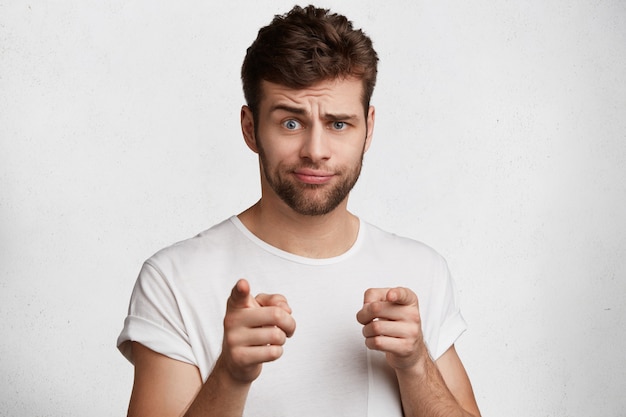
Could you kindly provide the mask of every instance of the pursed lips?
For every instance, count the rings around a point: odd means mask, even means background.
[[[330,172],[326,171],[310,169],[296,169],[293,174],[302,182],[308,184],[323,184],[329,182],[333,178],[334,174]]]

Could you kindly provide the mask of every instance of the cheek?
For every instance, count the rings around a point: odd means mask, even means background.
[[[365,148],[364,149],[365,141],[356,142],[346,146],[342,151],[345,156],[345,161],[356,162],[360,162],[363,156]]]
[[[285,166],[291,165],[298,162],[298,153],[295,151],[290,151],[287,146],[281,146],[274,143],[263,143],[262,150],[262,157],[266,166],[271,169],[275,167]]]

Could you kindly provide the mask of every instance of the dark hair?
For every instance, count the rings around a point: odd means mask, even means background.
[[[372,46],[372,40],[360,30],[353,29],[352,22],[342,15],[310,5],[304,9],[297,6],[284,15],[276,15],[270,24],[260,29],[257,38],[247,50],[241,73],[245,98],[255,118],[262,97],[261,84],[263,80],[279,84],[294,89],[309,87],[324,80],[353,77],[363,81],[363,103],[366,113],[376,82],[378,56]]]

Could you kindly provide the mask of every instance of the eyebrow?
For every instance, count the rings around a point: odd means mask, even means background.
[[[277,104],[278,105],[274,105],[270,110],[270,114],[276,111],[284,111],[295,114],[301,115],[306,114],[305,110],[301,108],[293,107],[287,105]]]
[[[308,113],[305,109],[281,104],[277,104],[270,109],[270,113],[277,111],[286,111],[286,112],[298,115],[305,115]],[[340,114],[326,113],[322,116],[324,120],[334,121],[338,121],[353,120],[358,118],[358,116],[353,114]]]

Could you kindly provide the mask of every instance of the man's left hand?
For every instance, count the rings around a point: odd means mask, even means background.
[[[366,345],[369,349],[378,350],[386,353],[387,363],[396,370],[405,370],[422,365],[424,360],[428,359],[429,355],[423,339],[419,309],[418,299],[415,293],[408,288],[399,287],[395,288],[373,288],[365,291],[363,308],[357,313],[357,320],[364,325],[363,330]]]

